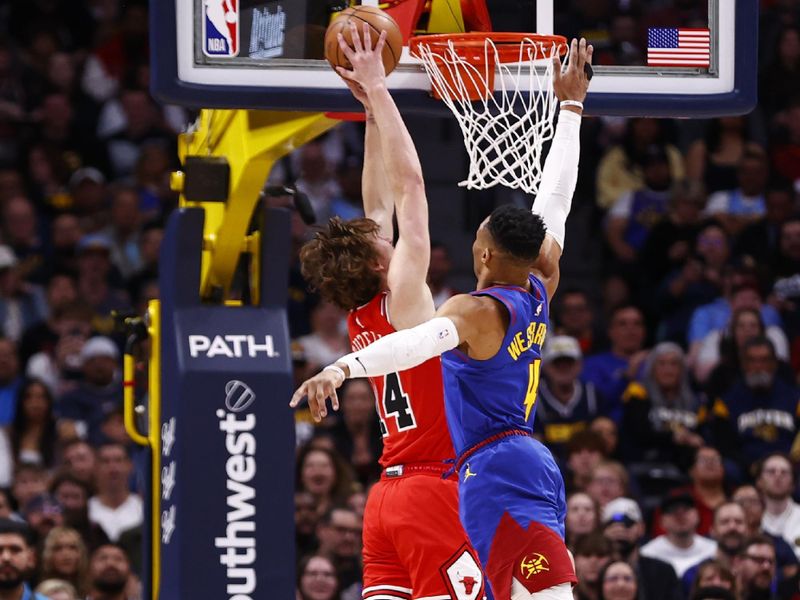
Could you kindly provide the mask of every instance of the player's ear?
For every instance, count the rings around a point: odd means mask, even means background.
[[[492,250],[490,248],[486,247],[485,249],[484,247],[481,257],[481,261],[484,265],[488,265],[491,260],[493,256]]]

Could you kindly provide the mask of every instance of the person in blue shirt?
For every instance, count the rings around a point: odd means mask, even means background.
[[[0,521],[0,594],[4,600],[50,600],[45,596],[33,592],[27,582],[27,575],[35,561],[33,556],[34,550],[31,544],[31,533],[26,524],[3,517]]]

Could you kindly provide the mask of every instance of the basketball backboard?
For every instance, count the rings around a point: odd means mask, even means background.
[[[595,73],[586,107],[589,114],[636,116],[705,117],[749,112],[756,102],[758,0],[431,0],[389,0],[379,5],[396,19],[407,38],[414,34],[465,31],[524,31],[585,37],[595,45]],[[151,0],[152,91],[163,101],[198,107],[260,108],[315,111],[347,111],[359,108],[344,85],[322,58],[324,31],[332,16],[351,3],[347,0]],[[417,60],[405,49],[399,66],[387,79],[393,94],[403,111],[442,113],[447,110],[429,95],[430,83]]]

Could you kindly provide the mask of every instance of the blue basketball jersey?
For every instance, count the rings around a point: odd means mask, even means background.
[[[442,355],[447,420],[455,450],[457,455],[494,435],[511,430],[522,430],[531,432],[536,408],[535,402],[539,379],[541,349],[547,332],[548,314],[547,292],[539,278],[529,275],[530,291],[518,286],[495,286],[474,292],[474,296],[490,296],[504,305],[509,314],[509,324],[501,348],[495,356],[487,360],[475,360],[456,349]]]

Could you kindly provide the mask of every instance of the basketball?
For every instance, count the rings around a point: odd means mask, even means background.
[[[352,47],[350,26],[354,21],[360,34],[362,34],[364,21],[369,24],[373,48],[383,30],[387,32],[386,41],[382,54],[383,64],[387,75],[393,71],[399,62],[403,46],[403,38],[400,30],[394,19],[385,12],[376,7],[359,5],[342,11],[328,26],[325,37],[325,57],[333,67],[341,66],[347,69],[351,68],[349,61],[341,50],[337,38],[337,33],[342,33],[346,42]]]

